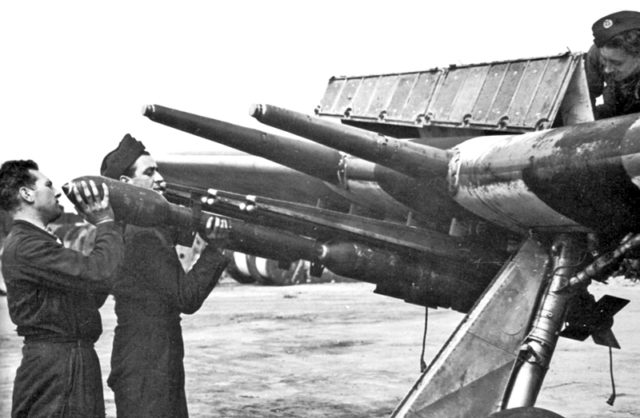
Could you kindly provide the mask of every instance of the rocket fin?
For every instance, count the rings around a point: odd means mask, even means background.
[[[498,410],[515,361],[517,357],[519,347],[528,331],[548,265],[549,258],[546,249],[530,237],[514,257],[507,263],[469,313],[461,322],[448,341],[393,413],[391,417],[467,418],[485,416]]]

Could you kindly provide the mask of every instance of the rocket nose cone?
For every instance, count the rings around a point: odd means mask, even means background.
[[[251,117],[258,118],[263,115],[264,111],[263,106],[262,104],[252,104],[249,110],[249,113]]]
[[[68,182],[61,186],[62,191],[65,195],[71,202],[75,204],[76,200],[75,201],[75,197],[73,194],[72,182]]]
[[[155,112],[155,108],[154,105],[144,105],[142,111],[143,116],[149,117],[151,115]]]

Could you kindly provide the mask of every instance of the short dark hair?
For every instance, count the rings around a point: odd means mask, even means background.
[[[20,188],[26,186],[32,186],[36,183],[36,178],[29,170],[39,170],[38,164],[31,160],[11,160],[4,162],[0,168],[0,209],[10,212],[13,212],[19,205],[18,193]]]
[[[604,45],[605,47],[614,48],[618,48],[623,50],[627,53],[637,58],[640,57],[640,29],[632,29],[621,33],[615,36],[608,41]]]

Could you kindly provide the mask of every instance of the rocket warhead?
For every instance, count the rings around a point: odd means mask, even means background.
[[[144,227],[151,227],[163,225],[168,225],[185,228],[193,228],[193,218],[189,209],[170,203],[160,194],[152,190],[136,186],[101,176],[82,176],[71,181],[75,183],[94,181],[100,190],[105,184],[109,190],[109,201],[112,207],[117,221]],[[62,188],[65,194],[74,205],[78,202],[68,182]]]
[[[164,196],[152,190],[136,186],[101,176],[83,176],[73,180],[73,183],[93,181],[100,188],[105,184],[109,190],[109,201],[113,209],[117,221],[143,227],[152,227],[169,226],[177,229],[185,239],[185,245],[190,245],[186,238],[191,237],[193,231],[205,231],[207,222],[215,214],[203,211],[194,211],[188,207],[169,202]],[[254,225],[235,219],[229,220],[230,228],[230,236],[226,248],[268,258],[288,260],[306,259],[313,260],[318,252],[315,241],[282,231],[258,225]],[[72,191],[69,182],[63,186],[63,190],[72,203],[76,204],[76,199]]]

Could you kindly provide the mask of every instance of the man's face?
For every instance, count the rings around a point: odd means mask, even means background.
[[[36,180],[33,186],[25,186],[26,192],[31,199],[34,209],[36,209],[43,222],[47,224],[54,221],[60,217],[64,211],[63,207],[59,204],[60,191],[53,187],[52,181],[39,171],[35,170],[29,170]]]
[[[640,58],[629,54],[621,48],[602,47],[600,50],[601,60],[605,74],[617,81],[621,81],[631,76],[640,72]]]
[[[166,188],[166,184],[163,177],[158,171],[157,165],[154,159],[149,155],[141,155],[134,163],[134,172],[131,178],[131,184],[158,192],[158,193],[163,194]]]

